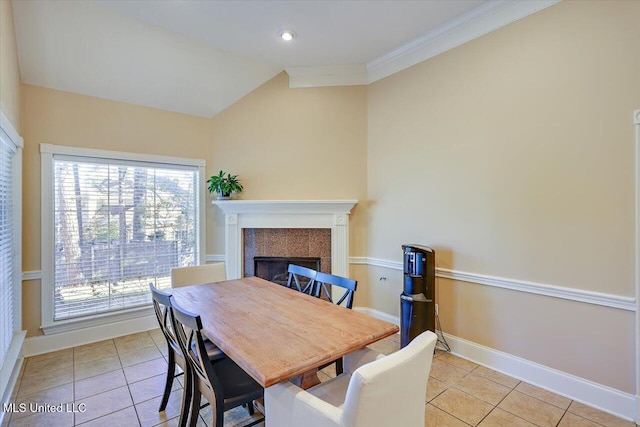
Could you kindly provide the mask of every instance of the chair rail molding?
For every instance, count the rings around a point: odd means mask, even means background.
[[[535,294],[592,304],[634,312],[637,311],[637,298],[614,295],[584,290],[512,279],[440,268],[436,268],[436,277],[466,282]],[[402,271],[403,267],[402,262],[393,261],[364,257],[350,257],[350,264],[367,265]]]
[[[225,252],[228,279],[236,279],[242,277],[243,253],[243,236],[242,229],[247,228],[331,228],[331,259],[332,273],[337,275],[348,276],[349,266],[349,217],[351,210],[358,201],[354,199],[347,200],[212,200],[213,204],[222,210],[225,215]]]

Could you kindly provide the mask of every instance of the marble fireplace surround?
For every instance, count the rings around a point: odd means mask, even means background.
[[[349,216],[352,208],[357,204],[357,200],[213,200],[213,204],[222,210],[225,215],[225,254],[228,279],[237,279],[242,277],[243,255],[243,228],[331,228],[331,269],[333,274],[344,276],[349,276]]]

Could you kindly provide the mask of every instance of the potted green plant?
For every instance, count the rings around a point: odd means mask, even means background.
[[[218,175],[212,175],[207,181],[209,185],[208,189],[210,193],[218,193],[217,199],[230,199],[233,192],[239,193],[243,191],[243,187],[238,178],[238,175],[232,175],[221,170]]]

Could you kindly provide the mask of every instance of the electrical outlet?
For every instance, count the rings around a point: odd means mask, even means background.
[[[438,304],[436,302],[435,307],[435,315],[438,316],[439,314]]]

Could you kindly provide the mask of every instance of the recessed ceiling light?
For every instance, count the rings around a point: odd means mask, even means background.
[[[282,39],[286,41],[290,41],[294,39],[295,37],[295,33],[292,31],[283,31],[279,34]]]

